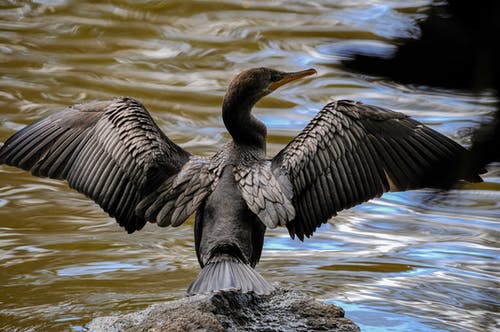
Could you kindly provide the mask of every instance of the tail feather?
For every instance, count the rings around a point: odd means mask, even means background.
[[[261,295],[270,294],[274,289],[259,273],[250,266],[246,264],[236,257],[231,256],[227,254],[223,254],[214,257],[207,263],[197,277],[190,286],[187,291],[190,295],[216,292],[221,291],[240,291],[243,293],[253,293]]]

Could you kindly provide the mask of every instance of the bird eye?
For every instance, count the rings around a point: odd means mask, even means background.
[[[278,81],[283,77],[278,73],[271,73],[271,81],[274,82]]]

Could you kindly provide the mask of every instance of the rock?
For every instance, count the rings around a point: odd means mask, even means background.
[[[350,320],[344,317],[343,309],[334,305],[324,303],[290,290],[280,288],[270,295],[264,296],[234,292],[225,292],[209,295],[198,295],[160,304],[155,304],[142,311],[118,316],[112,316],[96,318],[86,326],[89,332],[105,331],[111,332],[124,331],[231,331],[264,331],[268,332],[281,331],[336,331],[343,332],[360,331],[358,327]]]

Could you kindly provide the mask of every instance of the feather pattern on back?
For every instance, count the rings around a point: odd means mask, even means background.
[[[174,227],[181,225],[191,214],[193,214],[203,201],[212,191],[217,184],[218,180],[216,162],[212,165],[210,159],[192,156],[189,160],[182,168],[179,173],[169,178],[154,192],[140,202],[136,209],[137,215],[144,215],[146,220],[151,222],[155,222],[160,226],[165,227],[171,225]]]
[[[291,202],[290,197],[287,197],[278,181],[275,177],[271,169],[271,162],[266,160],[242,163],[233,168],[235,180],[244,200],[245,200],[249,209],[256,214],[262,223],[271,228],[275,228],[278,225],[284,226],[289,221],[294,219],[295,215],[295,210]]]

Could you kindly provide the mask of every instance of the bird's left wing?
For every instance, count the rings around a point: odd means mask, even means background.
[[[295,219],[286,224],[292,238],[296,235],[302,240],[304,236],[308,237],[323,223],[340,211],[378,196],[387,191],[396,191],[437,186],[445,180],[451,168],[456,167],[466,150],[458,144],[441,134],[401,113],[378,107],[345,100],[340,100],[326,105],[306,127],[303,131],[272,159],[273,172],[284,188],[292,186],[293,190],[292,202],[296,211]],[[478,174],[467,174],[464,179],[471,181],[482,181]]]
[[[0,162],[30,171],[35,175],[67,180],[70,186],[94,200],[129,232],[141,229],[146,222],[146,217],[136,214],[136,205],[179,172],[190,158],[190,154],[168,139],[158,127],[142,104],[134,99],[125,97],[107,101],[76,105],[55,113],[37,122],[22,129],[7,140],[0,150]],[[154,221],[155,214],[151,214],[149,221]]]

